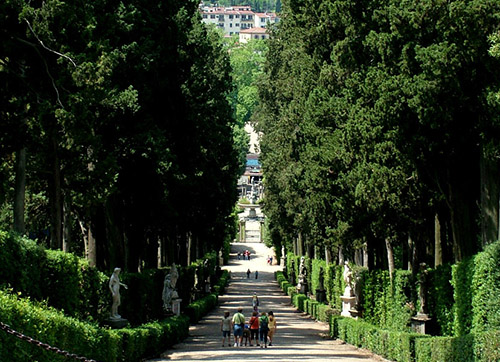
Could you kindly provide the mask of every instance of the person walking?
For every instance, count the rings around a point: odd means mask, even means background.
[[[259,346],[259,319],[258,314],[255,310],[252,314],[252,316],[249,321],[250,337],[250,346],[253,346],[253,341],[255,341],[256,345]]]
[[[249,268],[246,273],[247,275],[247,279],[249,279],[251,272]]]
[[[252,306],[254,311],[257,311],[258,309],[259,303],[259,299],[256,293],[254,292],[252,299]]]
[[[272,343],[273,339],[277,326],[276,318],[275,317],[273,313],[273,311],[269,311],[268,314],[269,323],[268,324],[269,330],[268,334],[269,346],[270,346],[274,345]]]
[[[245,318],[242,312],[244,310],[241,308],[239,308],[237,313],[234,314],[232,319],[232,323],[235,343],[234,342],[234,347],[241,346],[243,337],[243,332],[245,324]]]
[[[267,339],[269,328],[268,329],[268,324],[269,320],[265,312],[262,312],[260,317],[259,320],[259,331],[260,347],[263,348],[267,348]]]
[[[231,334],[231,323],[232,321],[230,317],[230,312],[226,311],[221,321],[221,329],[223,336],[222,346],[224,347],[225,345],[226,336],[228,339],[228,346],[231,346],[230,336]]]
[[[258,276],[259,272],[257,271],[255,271],[255,279],[258,279]]]

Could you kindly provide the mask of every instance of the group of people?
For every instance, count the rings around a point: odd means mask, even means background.
[[[221,329],[223,336],[222,345],[224,348],[226,341],[226,337],[228,340],[228,346],[231,346],[230,335],[231,337],[231,329],[234,336],[234,346],[253,346],[254,343],[262,348],[267,348],[268,345],[272,346],[273,339],[277,326],[276,319],[272,311],[269,311],[266,315],[265,311],[259,314],[254,305],[254,310],[248,322],[243,314],[243,309],[239,308],[237,312],[231,317],[228,311],[225,312],[221,322]]]
[[[244,260],[250,260],[251,256],[251,254],[249,250],[245,250],[243,253],[239,252],[238,252],[237,256],[239,261],[243,255]]]
[[[251,272],[249,268],[246,273],[247,275],[247,279],[250,278]],[[258,278],[259,273],[256,269],[255,274],[255,279],[259,279]]]

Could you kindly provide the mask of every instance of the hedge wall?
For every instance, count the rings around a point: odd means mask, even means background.
[[[14,329],[42,342],[78,355],[104,362],[127,361],[137,361],[145,357],[151,357],[158,354],[187,336],[189,327],[188,318],[184,316],[169,318],[159,322],[150,323],[131,329],[112,330],[100,327],[96,324],[82,321],[66,316],[62,312],[50,307],[0,290],[0,320]],[[67,358],[28,343],[0,330],[0,361],[56,361],[67,361]]]
[[[453,266],[452,271],[452,283],[454,290],[454,336],[462,336],[471,333],[479,333],[484,331],[500,329],[500,241],[498,241],[486,247],[484,251]]]

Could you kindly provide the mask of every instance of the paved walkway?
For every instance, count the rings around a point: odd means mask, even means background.
[[[269,266],[266,261],[271,252],[263,243],[237,243],[232,245],[230,264],[224,268],[231,271],[232,277],[230,284],[225,294],[219,297],[219,307],[208,315],[196,325],[190,327],[190,336],[182,343],[176,345],[162,354],[160,358],[150,361],[171,361],[175,360],[192,361],[271,361],[275,362],[296,361],[320,361],[331,360],[351,362],[385,361],[367,351],[360,350],[346,344],[328,339],[328,325],[311,319],[306,315],[296,310],[290,303],[290,298],[283,294],[274,278],[274,271],[281,270],[280,266]],[[224,311],[229,311],[232,315],[239,307],[243,307],[243,313],[248,320],[252,310],[251,298],[255,291],[259,297],[261,311],[273,311],[277,321],[277,331],[272,345],[265,350],[255,346],[229,347],[222,347],[222,341],[220,329],[220,321]],[[251,252],[251,261],[237,260],[236,254],[247,249]],[[246,272],[249,268],[252,272],[251,278],[247,279]],[[255,280],[255,270],[259,270],[259,277]]]

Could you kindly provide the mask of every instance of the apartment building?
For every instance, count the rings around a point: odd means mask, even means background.
[[[232,36],[230,35],[239,34],[241,30],[256,28],[264,28],[269,23],[275,23],[279,20],[275,13],[257,13],[253,12],[250,6],[215,7],[211,6],[204,6],[200,8],[202,16],[202,21],[207,24],[214,24],[223,30],[225,35]]]

